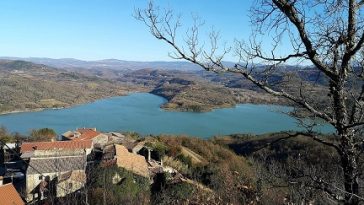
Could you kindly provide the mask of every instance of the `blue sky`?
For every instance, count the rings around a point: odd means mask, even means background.
[[[170,47],[152,37],[145,26],[133,17],[134,8],[143,8],[147,6],[148,0],[56,0],[52,1],[46,0],[0,0],[0,56],[35,57],[66,58],[74,58],[90,60],[114,58],[128,60],[150,61],[155,60],[171,60],[168,56],[168,52],[173,51]],[[191,14],[197,14],[206,22],[205,27],[209,28],[213,27],[221,32],[224,41],[231,42],[235,39],[247,39],[250,33],[250,27],[248,12],[253,0],[236,0],[222,1],[200,0],[156,0],[153,2],[161,7],[171,8],[182,15],[184,22],[188,24],[191,18]]]

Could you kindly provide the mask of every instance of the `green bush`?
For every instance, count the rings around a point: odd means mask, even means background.
[[[176,158],[176,159],[189,166],[190,168],[192,165],[192,158],[190,156],[186,156],[182,154],[179,154]]]
[[[194,186],[186,183],[179,183],[175,184],[169,184],[164,187],[152,197],[152,204],[164,205],[175,204],[188,204],[188,202],[193,198],[192,194],[193,195],[195,191],[196,190]]]
[[[112,165],[112,166],[103,167],[99,167],[93,171],[94,177],[94,181],[91,182],[90,197],[91,204],[103,204],[104,194],[107,196],[107,204],[148,204],[150,194],[149,179],[136,175],[124,169]]]
[[[33,130],[31,132],[29,141],[49,141],[56,140],[57,135],[55,131],[53,129],[47,128],[41,128],[43,129]]]

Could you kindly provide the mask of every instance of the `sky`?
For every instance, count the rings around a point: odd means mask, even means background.
[[[149,0],[52,0],[0,0],[0,56],[27,57],[72,58],[87,60],[109,59],[113,58],[125,60],[146,61],[171,60],[167,53],[173,51],[169,46],[153,37],[143,23],[136,20],[133,16],[134,8],[145,8]],[[233,0],[225,1],[203,0],[157,0],[153,2],[161,8],[171,8],[177,13],[182,15],[182,21],[186,26],[191,24],[191,15],[197,15],[205,21],[206,32],[201,34],[207,37],[207,30],[214,29],[220,31],[223,42],[231,43],[235,39],[247,39],[251,31],[248,12],[253,0]],[[208,41],[203,36],[201,41]],[[181,29],[181,34],[185,34]]]

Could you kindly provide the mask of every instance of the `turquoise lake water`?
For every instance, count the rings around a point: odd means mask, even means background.
[[[204,113],[174,112],[161,110],[160,105],[167,101],[158,96],[147,93],[135,93],[127,96],[115,97],[96,101],[92,103],[86,104],[65,109],[9,114],[0,116],[0,124],[6,127],[9,131],[27,134],[32,129],[48,127],[53,129],[59,134],[68,130],[72,130],[83,127],[97,127],[98,130],[105,131],[133,131],[143,134],[182,134],[201,137],[210,137],[216,135],[239,133],[245,133],[260,134],[270,132],[293,130],[301,130],[296,121],[296,120],[281,112],[288,112],[292,108],[281,106],[242,104],[238,105],[234,108],[217,109],[210,112]],[[317,130],[325,133],[332,132],[332,128],[328,125],[318,127]]]

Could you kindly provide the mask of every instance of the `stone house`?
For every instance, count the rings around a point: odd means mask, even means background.
[[[116,158],[116,162],[117,166],[123,168],[136,174],[144,177],[149,178],[149,173],[148,164],[146,160],[143,156],[137,154],[131,153],[128,150],[125,146],[115,144]]]
[[[50,195],[58,197],[62,197],[66,195],[74,192],[80,189],[85,185],[86,181],[86,163],[87,163],[85,155],[76,155],[72,156],[36,157],[30,158],[29,165],[26,174],[26,199],[28,202],[41,200],[45,198]]]
[[[87,156],[91,153],[93,146],[93,142],[90,140],[85,140],[83,141],[67,141],[45,142],[41,142],[23,143],[21,147],[22,158],[28,161],[28,167],[26,171],[26,198],[27,202],[38,201],[50,196],[62,197],[66,195],[74,192],[82,188],[86,182],[86,174]]]
[[[69,141],[67,140],[75,141],[79,141],[92,140],[94,147],[102,148],[108,143],[109,139],[110,138],[106,135],[97,131],[96,128],[81,128],[83,129],[78,129],[75,131],[67,131],[66,133],[62,134],[62,140]]]
[[[9,162],[13,160],[17,159],[17,154],[19,150],[19,144],[17,143],[10,143],[2,144],[0,141],[0,164],[4,163],[5,162]]]
[[[36,155],[59,155],[61,151],[64,155],[68,152],[73,152],[74,150],[83,151],[85,152],[86,156],[90,154],[91,154],[93,147],[93,142],[90,140],[84,140],[82,141],[66,141],[44,142],[27,142],[22,144],[20,148],[21,158],[24,159],[29,159],[32,157]]]
[[[58,178],[58,183],[56,188],[57,196],[58,197],[63,197],[74,192],[83,188],[87,180],[87,178],[84,170],[73,170],[75,171],[70,171],[60,175]]]

